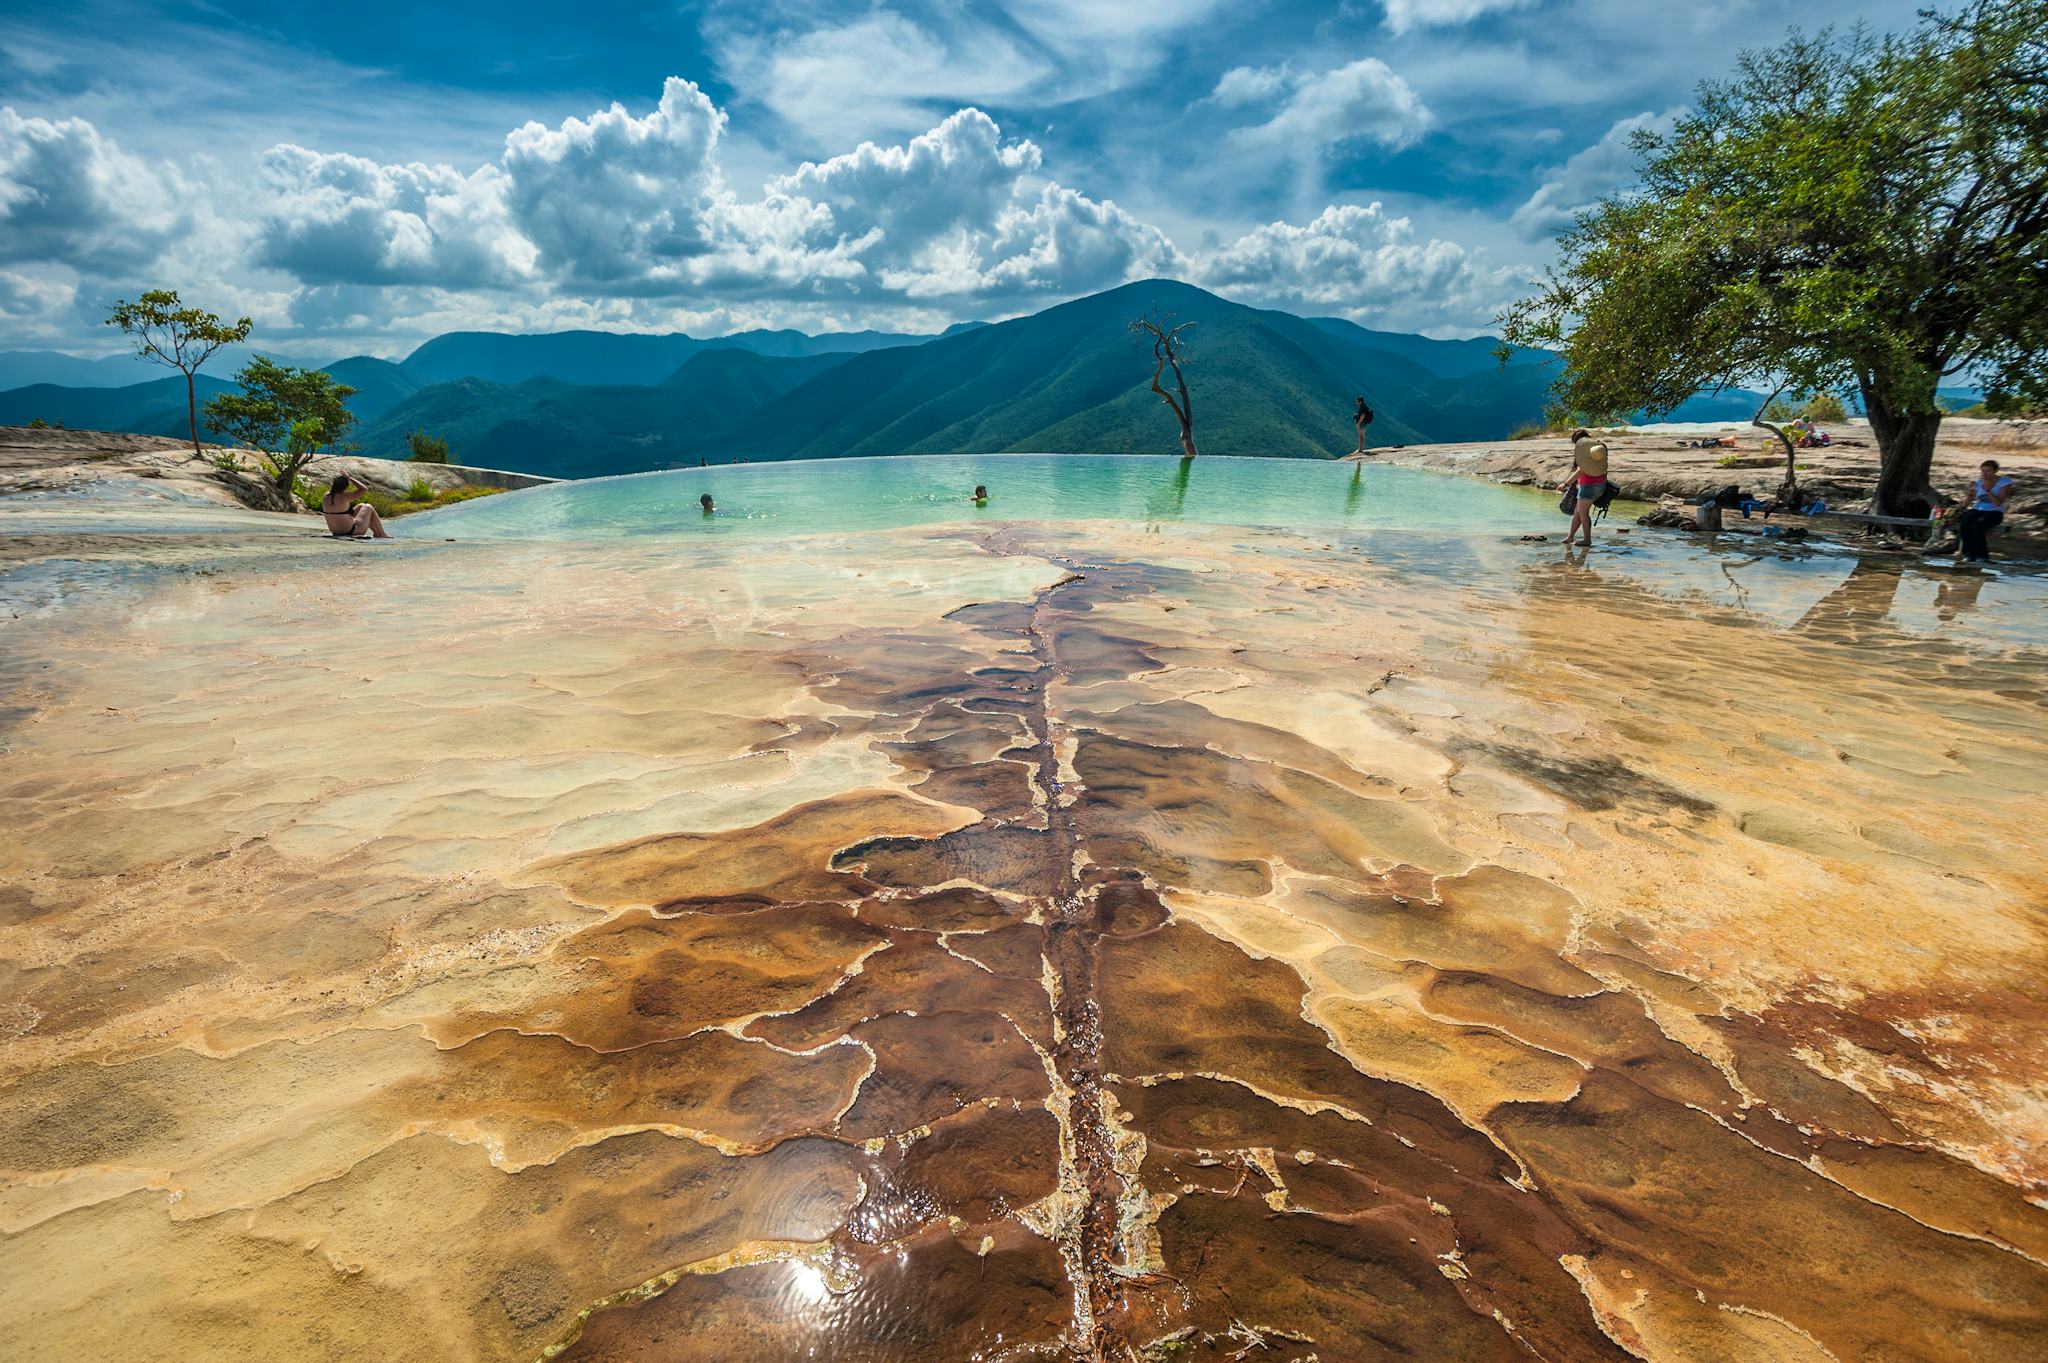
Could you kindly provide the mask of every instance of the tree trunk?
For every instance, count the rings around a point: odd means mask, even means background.
[[[196,392],[194,372],[188,369],[185,373],[188,387],[188,423],[195,457],[202,454],[197,428],[196,413]]]
[[[1880,514],[1900,516],[1924,516],[1934,507],[1937,495],[1931,484],[1932,457],[1943,414],[1938,409],[1926,412],[1900,411],[1866,385],[1863,391],[1866,410],[1880,454],[1880,470],[1874,509]]]
[[[1197,457],[1192,426],[1192,404],[1180,365],[1176,359],[1171,361],[1181,399],[1179,414],[1181,418],[1181,438],[1184,460],[1191,460]]]
[[[1782,383],[1778,389],[1765,399],[1752,419],[1752,425],[1771,431],[1785,450],[1786,464],[1785,479],[1777,495],[1780,504],[1791,510],[1797,510],[1800,501],[1798,493],[1796,465],[1796,448],[1781,426],[1765,419],[1765,412],[1784,390]]]

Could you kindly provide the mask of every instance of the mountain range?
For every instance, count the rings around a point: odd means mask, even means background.
[[[1362,394],[1377,412],[1370,439],[1379,445],[1501,438],[1541,413],[1556,367],[1547,352],[1518,349],[1502,364],[1493,339],[1441,340],[1241,305],[1177,281],[1148,279],[999,324],[965,323],[937,336],[757,331],[710,339],[581,331],[539,335],[462,332],[435,337],[398,362],[357,355],[325,367],[359,392],[350,401],[363,454],[403,458],[406,433],[419,429],[446,439],[459,462],[567,477],[597,476],[693,463],[937,452],[1174,452],[1176,423],[1150,389],[1151,353],[1128,328],[1140,316],[1195,323],[1187,368],[1199,447],[1206,453],[1327,459],[1353,448],[1352,397]],[[184,383],[178,375],[115,387],[81,385],[41,381],[0,392],[0,425],[41,419],[66,426],[177,435],[185,432]],[[12,375],[110,365],[47,352],[0,353],[0,383]],[[1681,420],[1747,416],[1756,400],[1737,394],[1695,400]],[[199,377],[200,401],[231,387],[234,359]]]

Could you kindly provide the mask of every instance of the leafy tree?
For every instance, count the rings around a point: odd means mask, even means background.
[[[301,369],[257,356],[236,375],[242,391],[213,398],[205,408],[210,425],[260,452],[279,491],[290,497],[298,473],[317,456],[321,447],[342,439],[355,421],[345,402],[357,390],[335,381],[325,371]]]
[[[1845,407],[1839,397],[1826,391],[1811,395],[1798,414],[1811,423],[1838,423],[1846,419]]]
[[[408,459],[412,462],[446,464],[450,462],[447,440],[429,435],[422,431],[414,431],[407,434],[406,439],[410,451]]]
[[[1753,384],[1774,392],[1859,390],[1881,455],[1877,504],[1891,515],[1925,511],[1934,443],[1943,413],[1934,391],[1944,376],[1969,372],[1991,389],[2029,399],[2048,387],[2048,156],[2048,0],[1974,0],[1951,18],[1927,13],[1912,33],[1878,40],[1862,32],[1790,33],[1778,49],[1744,53],[1735,80],[1702,84],[1695,109],[1666,134],[1637,133],[1643,189],[1602,202],[1560,238],[1560,259],[1536,292],[1501,317],[1506,342],[1563,349],[1567,361],[1560,394],[1573,408],[1669,410],[1699,391]]]
[[[252,329],[252,320],[246,316],[228,325],[216,314],[182,304],[176,290],[150,290],[134,302],[118,301],[106,323],[118,327],[131,339],[140,358],[180,370],[186,378],[188,393],[188,422],[195,455],[201,453],[197,422],[195,374],[219,348],[246,340]]]
[[[1171,325],[1140,318],[1130,324],[1131,333],[1141,339],[1150,338],[1155,361],[1150,387],[1172,411],[1178,421],[1183,460],[1196,458],[1198,454],[1193,436],[1191,400],[1182,367],[1189,362],[1188,343],[1182,334],[1197,324],[1192,321]],[[1178,392],[1178,401],[1159,381],[1169,366],[1172,370]]]

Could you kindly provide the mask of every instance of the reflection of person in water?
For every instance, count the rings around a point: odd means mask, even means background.
[[[1982,574],[1943,575],[1937,585],[1935,607],[1938,618],[1944,623],[1952,622],[1961,614],[1975,609],[1986,579]]]
[[[713,515],[715,508],[712,496],[708,492],[700,496],[700,505],[705,516]]]
[[[1345,505],[1345,512],[1347,519],[1356,512],[1362,498],[1362,465],[1355,464],[1353,477],[1348,487]]]

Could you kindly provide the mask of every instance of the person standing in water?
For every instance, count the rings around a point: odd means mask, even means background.
[[[978,506],[987,505],[988,495],[985,485],[975,485],[971,499],[972,504]]]
[[[714,502],[710,493],[700,495],[700,504],[703,514],[707,516],[714,514]]]
[[[1579,429],[1572,433],[1574,470],[1559,490],[1573,494],[1572,519],[1567,531],[1565,545],[1570,546],[1576,536],[1582,536],[1584,546],[1591,548],[1591,519],[1595,503],[1606,489],[1608,469],[1608,450],[1604,442],[1592,438],[1587,430]]]
[[[1364,455],[1367,449],[1367,431],[1374,418],[1374,413],[1362,395],[1357,397],[1354,421],[1357,432],[1357,447],[1354,454]]]

